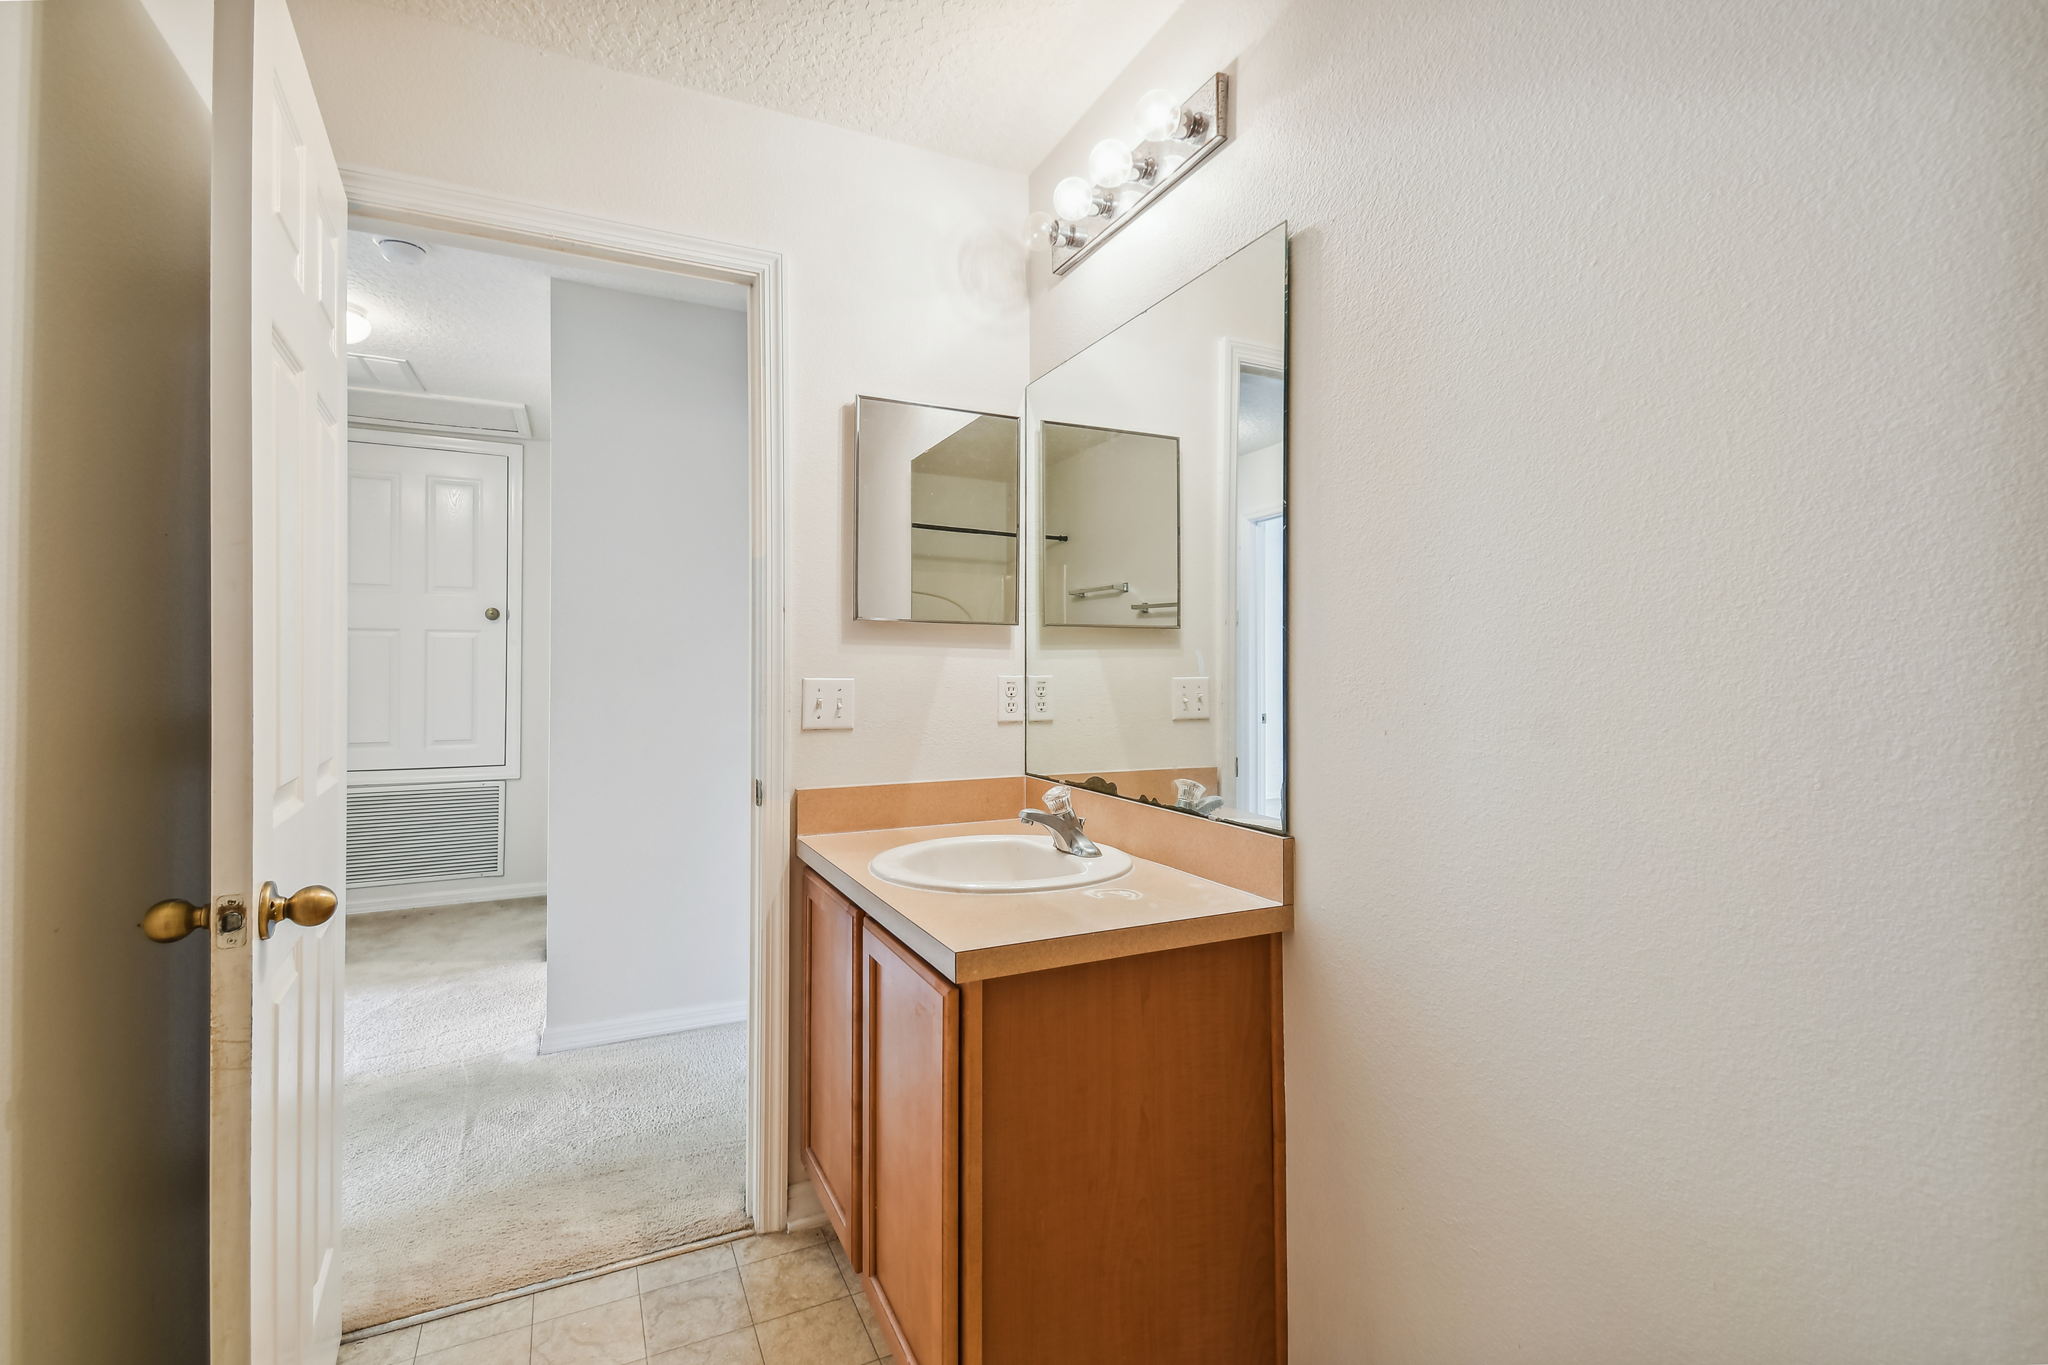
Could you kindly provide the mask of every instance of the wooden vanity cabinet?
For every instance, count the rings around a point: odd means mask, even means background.
[[[1168,1365],[1275,1365],[1286,1360],[1280,938],[1267,934],[953,984],[824,883],[809,877],[811,1094],[843,1110],[849,1080],[858,1106],[859,1190],[820,1191],[835,1227],[853,1209],[869,1299],[902,1365]],[[804,1154],[815,1179],[842,1182],[844,1137],[813,1120]],[[859,923],[859,990],[850,997],[842,983],[846,921]],[[862,1040],[855,1058],[841,1044],[850,1029]]]
[[[802,1159],[831,1224],[857,1270],[864,1267],[861,1206],[860,1037],[863,915],[856,907],[816,875],[806,871],[803,880],[807,965],[804,994],[804,1033],[807,1059]]]
[[[862,1140],[862,1196],[865,1289],[901,1365],[952,1365],[959,1359],[960,1097],[959,1015],[961,992],[871,921],[864,928]]]

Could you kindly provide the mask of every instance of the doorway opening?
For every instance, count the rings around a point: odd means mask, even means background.
[[[1223,345],[1224,443],[1231,456],[1223,462],[1218,504],[1222,512],[1222,589],[1231,639],[1222,687],[1234,719],[1223,741],[1228,747],[1222,766],[1224,806],[1233,821],[1276,828],[1284,827],[1286,778],[1285,689],[1286,513],[1284,360],[1276,349],[1228,339]]]
[[[341,1226],[344,1329],[392,1322],[750,1230],[767,1221],[757,1189],[756,1070],[757,773],[752,321],[759,304],[747,283],[359,216],[349,239],[349,853]]]

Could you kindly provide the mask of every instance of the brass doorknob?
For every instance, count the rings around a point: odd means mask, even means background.
[[[487,608],[484,614],[487,620],[494,621],[500,619],[501,614],[500,609],[494,606]]]
[[[194,931],[208,927],[210,913],[207,905],[196,905],[180,899],[169,899],[154,904],[145,913],[140,926],[147,937],[156,942],[168,943],[180,940]]]
[[[258,898],[258,936],[265,939],[270,938],[272,927],[285,918],[302,927],[317,927],[332,917],[338,905],[338,897],[330,888],[316,884],[307,886],[287,898],[280,896],[275,882],[265,882]]]

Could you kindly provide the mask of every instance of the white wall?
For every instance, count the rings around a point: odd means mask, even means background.
[[[787,258],[792,482],[791,672],[858,679],[858,729],[803,732],[794,737],[795,775],[800,785],[942,778],[1018,771],[1018,729],[995,721],[994,677],[1019,671],[1016,628],[853,622],[852,399],[864,392],[993,412],[1015,412],[1026,369],[1023,296],[1015,242],[1026,208],[1021,176],[612,71],[356,0],[298,0],[292,6],[333,142],[343,163],[419,175],[643,225],[775,249]]]
[[[1179,89],[1234,63],[1237,140],[1077,271],[1033,294],[1034,370],[1042,370],[1282,217],[1293,223],[1293,708],[1299,923],[1287,952],[1292,1351],[1296,1362],[2022,1362],[2048,1359],[2043,992],[2047,985],[2048,479],[2044,432],[2044,11],[2015,1],[1777,3],[1192,0],[1033,179],[1035,203],[1155,84]]]
[[[608,1040],[619,1031],[653,1032],[744,1017],[749,911],[750,822],[749,475],[746,314],[557,280],[553,285],[552,350],[555,437],[551,782],[549,788],[548,1005],[544,1049]]]
[[[519,661],[521,696],[521,776],[507,781],[505,873],[498,878],[461,878],[368,887],[349,896],[348,914],[542,895],[547,883],[547,794],[549,762],[549,655],[551,636],[551,511],[552,445],[548,441],[523,442],[521,611],[523,623]]]
[[[0,1361],[191,1365],[206,1361],[206,1088],[208,943],[204,934],[174,945],[150,944],[136,926],[152,901],[207,894],[208,111],[145,6],[129,0],[0,5],[0,1117]]]

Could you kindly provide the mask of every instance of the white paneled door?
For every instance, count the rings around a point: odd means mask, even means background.
[[[215,0],[212,312],[212,578],[210,1334],[213,1365],[333,1365],[338,1349],[338,1104],[344,921],[331,888],[342,888],[346,783],[343,565],[345,364],[343,343],[346,200],[284,0]]]
[[[358,431],[348,444],[348,764],[355,773],[442,776],[445,769],[503,768],[508,762],[508,684],[515,624],[511,614],[511,522],[517,446],[452,439],[395,437],[386,440]]]

